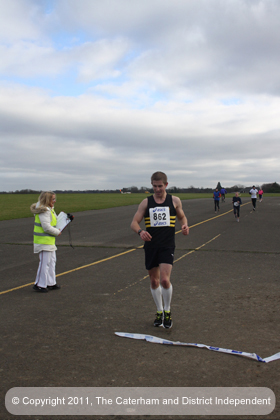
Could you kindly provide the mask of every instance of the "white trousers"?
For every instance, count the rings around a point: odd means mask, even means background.
[[[39,254],[39,265],[36,278],[35,283],[38,287],[46,288],[48,286],[52,286],[56,284],[56,276],[55,272],[56,262],[56,251],[41,251]]]

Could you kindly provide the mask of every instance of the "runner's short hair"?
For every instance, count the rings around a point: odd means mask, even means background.
[[[165,173],[158,171],[154,173],[153,174],[151,177],[151,183],[153,183],[153,181],[161,181],[165,184],[169,183],[168,182],[167,179],[167,175]]]

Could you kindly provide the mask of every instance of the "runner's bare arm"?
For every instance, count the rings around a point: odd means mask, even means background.
[[[140,223],[143,219],[145,214],[146,208],[147,210],[148,200],[146,199],[144,199],[140,204],[137,211],[134,216],[131,224],[131,228],[136,234],[141,228]],[[147,231],[143,230],[140,232],[140,236],[142,240],[147,241],[151,241],[152,237],[151,236]]]
[[[189,231],[188,222],[183,210],[181,201],[178,197],[174,196],[173,197],[173,203],[176,210],[177,217],[179,222],[180,222],[182,229],[183,236],[184,235],[188,235],[189,233]]]

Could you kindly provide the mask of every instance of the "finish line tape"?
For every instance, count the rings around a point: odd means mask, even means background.
[[[248,358],[255,360],[259,362],[268,363],[272,361],[280,359],[280,352],[273,355],[264,359],[263,359],[255,353],[248,353],[240,351],[209,346],[203,344],[191,343],[185,343],[178,341],[175,342],[156,337],[148,335],[142,334],[131,333],[115,332],[116,335],[122,337],[148,341],[149,342],[159,344],[182,346],[202,348],[205,348],[209,350],[224,353],[240,356]]]

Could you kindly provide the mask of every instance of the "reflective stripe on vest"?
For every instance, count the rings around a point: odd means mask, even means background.
[[[39,215],[37,214],[35,215],[34,230],[34,243],[37,244],[51,245],[55,245],[55,241],[56,237],[55,236],[45,232],[42,227],[40,221]],[[56,217],[53,211],[51,211],[52,217],[51,225],[52,227],[56,227]]]

